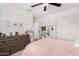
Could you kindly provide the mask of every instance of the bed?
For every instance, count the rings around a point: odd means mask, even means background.
[[[73,41],[62,40],[56,39],[52,39],[44,38],[46,39],[42,39],[34,42],[28,45],[22,52],[21,54],[20,52],[20,55],[25,56],[79,56],[79,48],[77,47],[75,47],[75,45]]]

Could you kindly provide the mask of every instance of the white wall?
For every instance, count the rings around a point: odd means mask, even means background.
[[[52,33],[53,37],[51,38],[55,38],[56,34],[56,29],[55,31],[56,27],[56,18],[54,18],[46,16],[47,17],[41,18],[43,19],[38,19],[40,26],[40,27],[43,26],[50,27],[52,24],[54,28],[53,35]]]
[[[29,12],[21,10],[15,7],[5,3],[4,4],[0,4],[0,32],[6,33],[8,36],[9,32],[13,32],[14,35],[14,32],[18,31],[18,32],[22,33],[27,30],[31,29],[33,25],[33,17],[32,16]],[[22,22],[23,26],[21,27],[19,26]],[[19,24],[16,26],[14,26],[14,23]],[[10,22],[8,24],[8,25],[7,27],[6,22]],[[7,20],[8,20],[9,21],[7,21]]]
[[[79,10],[78,12],[79,8],[74,8],[76,9],[73,9],[66,11],[54,14],[49,15],[43,18],[38,19],[41,25],[47,25],[45,26],[50,25],[54,25],[54,30],[53,33],[54,31],[53,35],[55,39],[56,38],[68,40],[76,40],[78,31],[79,29]]]

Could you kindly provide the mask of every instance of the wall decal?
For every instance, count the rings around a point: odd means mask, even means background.
[[[2,24],[6,27],[11,27],[11,21],[9,20],[4,20],[3,23],[5,24]]]

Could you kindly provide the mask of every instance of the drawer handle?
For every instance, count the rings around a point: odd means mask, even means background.
[[[15,40],[17,40],[16,38]]]
[[[9,50],[10,53],[12,50]]]
[[[2,43],[5,43],[5,41],[2,41]]]

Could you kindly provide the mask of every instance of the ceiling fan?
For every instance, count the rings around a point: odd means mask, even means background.
[[[44,5],[44,9],[42,10],[46,11],[47,10],[47,6],[48,4],[53,5],[57,7],[59,7],[63,4],[59,3],[39,3],[34,5],[33,5],[30,7],[35,7],[43,4]]]

